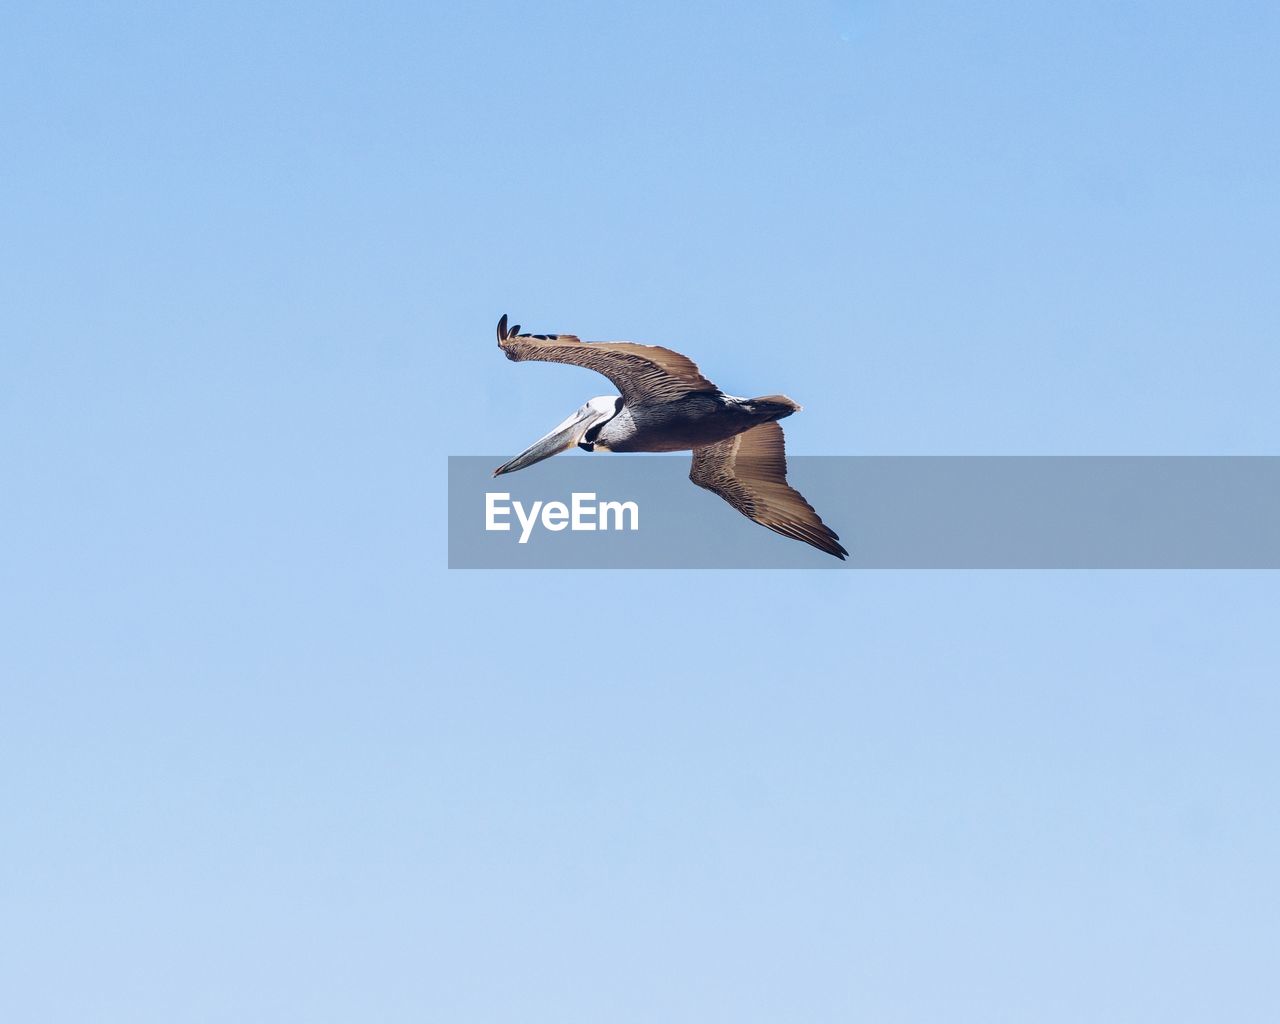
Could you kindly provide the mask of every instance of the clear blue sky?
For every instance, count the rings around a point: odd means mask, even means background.
[[[1272,3],[1128,4],[5,4],[0,28],[0,1015],[7,1022],[969,1022],[1278,1020],[1280,579],[1264,573],[452,574],[445,570],[445,455],[511,455],[605,385],[584,371],[505,363],[492,324],[506,310],[528,327],[673,344],[734,393],[786,392],[807,407],[787,424],[791,450],[806,453],[1275,453],[1280,445],[1278,348],[1280,21]]]

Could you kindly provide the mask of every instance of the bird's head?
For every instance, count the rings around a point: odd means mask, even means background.
[[[592,451],[601,428],[621,410],[624,400],[619,396],[601,396],[590,400],[551,431],[514,458],[496,469],[493,473],[494,477],[522,469],[567,450],[576,444]]]

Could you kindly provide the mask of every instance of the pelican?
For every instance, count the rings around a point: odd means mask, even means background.
[[[777,422],[802,408],[784,395],[771,395],[749,399],[726,395],[702,375],[690,358],[666,348],[623,341],[583,342],[574,335],[521,334],[519,325],[509,328],[505,313],[497,324],[497,343],[509,360],[555,362],[587,367],[607,377],[622,394],[593,398],[529,448],[494,471],[494,477],[522,469],[576,446],[588,451],[635,452],[693,451],[690,481],[713,492],[756,523],[844,560],[848,552],[799,492],[787,485],[784,434]]]

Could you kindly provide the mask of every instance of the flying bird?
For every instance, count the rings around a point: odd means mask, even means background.
[[[748,518],[778,533],[843,559],[849,554],[801,494],[787,484],[783,431],[777,422],[802,408],[784,395],[771,395],[749,399],[726,395],[702,375],[690,358],[666,348],[623,341],[583,342],[574,335],[521,334],[519,325],[509,328],[505,313],[497,324],[498,345],[510,360],[555,362],[587,367],[607,377],[622,394],[592,398],[545,436],[493,472],[497,476],[524,468],[577,445],[587,451],[636,452],[693,451],[691,482],[716,493]]]

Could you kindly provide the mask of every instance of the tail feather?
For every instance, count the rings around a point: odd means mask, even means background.
[[[786,396],[774,394],[750,399],[751,406],[761,413],[774,414],[777,419],[783,418],[801,410],[801,406]]]

